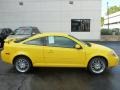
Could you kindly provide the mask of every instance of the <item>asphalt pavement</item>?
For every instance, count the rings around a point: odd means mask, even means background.
[[[26,74],[22,74],[15,71],[12,65],[5,64],[4,62],[0,61],[0,90],[120,90],[120,66],[114,67],[116,68],[108,69],[104,74],[100,75],[93,75],[89,73],[88,72],[86,69],[74,68],[32,68],[34,69],[30,72]],[[120,55],[120,42],[94,42],[100,44],[105,45],[112,48]]]

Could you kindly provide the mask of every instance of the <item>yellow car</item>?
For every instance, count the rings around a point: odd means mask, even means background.
[[[2,59],[5,62],[14,65],[16,70],[19,72],[23,73],[28,72],[31,68],[32,67],[77,67],[86,68],[91,72],[95,74],[99,74],[103,73],[106,69],[108,67],[113,67],[118,65],[119,59],[116,53],[111,49],[107,47],[100,45],[92,43],[86,43],[81,41],[70,35],[61,33],[42,33],[44,34],[39,34],[32,37],[26,39],[16,40],[6,40],[5,43],[4,48],[1,53]]]

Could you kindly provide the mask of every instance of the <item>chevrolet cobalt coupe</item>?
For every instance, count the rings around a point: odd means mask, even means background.
[[[26,38],[28,39],[16,40],[11,40],[5,41],[4,49],[3,49],[1,54],[2,58],[3,61],[7,63],[12,64],[14,65],[16,70],[19,72],[23,73],[28,72],[31,68],[32,67],[77,67],[86,68],[92,73],[96,74],[100,74],[104,72],[108,67],[114,67],[118,65],[119,59],[116,53],[111,49],[107,47],[100,45],[92,43],[86,43],[79,40],[70,35],[61,33],[44,33],[42,34],[38,34],[32,37]]]

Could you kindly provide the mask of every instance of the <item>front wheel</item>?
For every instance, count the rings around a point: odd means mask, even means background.
[[[15,60],[14,65],[16,70],[21,73],[25,73],[29,71],[30,70],[32,65],[29,59],[25,57],[17,57]]]
[[[89,62],[88,67],[89,71],[94,74],[100,74],[104,72],[106,70],[107,64],[104,58],[100,57],[95,57],[97,58],[94,58]]]

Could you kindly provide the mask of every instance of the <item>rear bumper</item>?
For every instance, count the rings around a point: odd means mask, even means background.
[[[12,62],[10,58],[10,55],[3,50],[1,52],[1,60],[6,63],[12,64]]]

